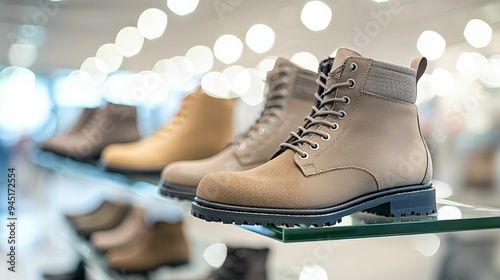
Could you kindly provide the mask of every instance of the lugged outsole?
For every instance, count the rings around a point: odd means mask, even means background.
[[[358,212],[365,212],[388,217],[400,217],[430,215],[436,213],[435,189],[430,185],[422,185],[402,187],[374,193],[363,196],[342,204],[323,209],[267,209],[228,205],[210,202],[196,197],[192,204],[191,214],[196,217],[211,222],[221,222],[225,224],[278,226],[293,227],[293,226],[320,227],[331,226],[341,222],[342,217]]]

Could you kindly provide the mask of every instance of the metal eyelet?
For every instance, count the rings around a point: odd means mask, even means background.
[[[345,119],[346,115],[347,115],[345,111],[341,110],[339,111],[337,111],[343,115],[337,117],[340,119]]]
[[[307,152],[304,152],[304,155],[300,155],[300,158],[305,160],[306,159],[310,156],[309,155]]]
[[[259,128],[259,130],[258,130],[260,134],[264,134],[265,132],[265,128]]]
[[[311,150],[318,150],[319,148],[319,144],[315,142],[314,141],[313,145],[311,145],[309,146]]]
[[[350,88],[354,88],[356,83],[354,79],[351,78],[346,81],[350,84],[346,87]]]
[[[331,137],[330,134],[329,135],[327,132],[326,137],[322,136],[321,139],[324,141],[328,141],[330,138]]]
[[[330,125],[330,130],[333,131],[337,131],[339,129],[339,125],[337,123],[333,123],[331,127]]]
[[[354,62],[353,61],[350,65],[350,68],[351,72],[355,72],[358,68],[357,64]]]
[[[344,105],[346,105],[350,104],[351,100],[348,96],[344,96],[342,97],[344,100]]]
[[[292,70],[291,68],[287,67],[283,67],[282,70],[283,73],[287,74],[291,74]]]
[[[244,143],[242,143],[238,145],[238,149],[241,150],[245,150],[247,147],[248,146]]]

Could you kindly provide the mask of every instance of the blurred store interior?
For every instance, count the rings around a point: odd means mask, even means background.
[[[277,57],[283,57],[306,69],[316,72],[320,61],[334,54],[338,47],[352,48],[367,57],[408,67],[415,56],[426,56],[429,62],[426,73],[419,81],[417,102],[422,130],[432,155],[434,170],[433,180],[438,181],[440,198],[500,209],[500,2],[493,0],[326,0],[322,1],[168,0],[133,1],[129,0],[0,0],[0,113],[0,174],[2,191],[8,168],[15,167],[17,176],[18,256],[17,273],[10,273],[2,260],[0,279],[49,279],[42,275],[72,273],[84,257],[85,278],[59,278],[66,279],[195,279],[222,265],[230,247],[270,248],[267,264],[268,279],[327,280],[350,279],[436,279],[479,280],[500,279],[500,229],[295,243],[282,243],[235,226],[204,222],[190,216],[188,202],[168,201],[156,195],[156,182],[134,183],[135,192],[130,192],[130,181],[105,175],[70,161],[40,163],[33,159],[40,143],[71,127],[84,109],[102,106],[107,102],[137,107],[138,128],[142,138],[150,135],[175,116],[185,95],[200,85],[210,95],[220,98],[235,98],[234,125],[235,132],[242,132],[255,122],[263,107],[266,71],[271,70]],[[102,256],[89,266],[89,248],[75,248],[74,233],[63,214],[87,213],[109,197],[150,207],[150,216],[174,223],[182,220],[190,254],[190,264],[141,276],[126,276],[108,273]],[[458,207],[447,206],[440,219],[461,219],[463,214]],[[7,216],[6,191],[0,197],[2,228]],[[0,252],[8,252],[7,233],[3,228]],[[85,176],[78,175],[80,168]]]

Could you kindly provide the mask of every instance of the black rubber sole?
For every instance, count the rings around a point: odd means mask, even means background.
[[[183,200],[188,200],[193,201],[196,195],[196,188],[179,186],[173,185],[161,180],[158,185],[158,193],[162,196],[176,198]]]
[[[361,211],[389,217],[395,217],[421,215],[429,215],[436,212],[436,205],[435,190],[430,183],[427,185],[419,185],[400,187],[389,189],[368,194],[338,205],[326,208],[318,209],[292,209],[260,208],[228,205],[206,201],[197,197],[193,201],[191,209],[191,214],[196,217],[207,221],[220,222],[228,224],[245,225],[288,226],[301,225],[319,227],[330,226],[340,222],[342,217]]]

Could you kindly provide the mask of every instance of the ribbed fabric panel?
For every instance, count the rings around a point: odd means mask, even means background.
[[[368,92],[395,99],[411,103],[415,103],[416,99],[416,72],[414,69],[376,61],[373,61],[372,66],[369,70],[364,85],[364,90]]]
[[[316,82],[317,76],[317,74],[310,71],[300,69],[298,74],[295,92],[294,91],[294,96],[298,97],[299,98],[313,101],[313,97],[317,90],[318,86]]]

